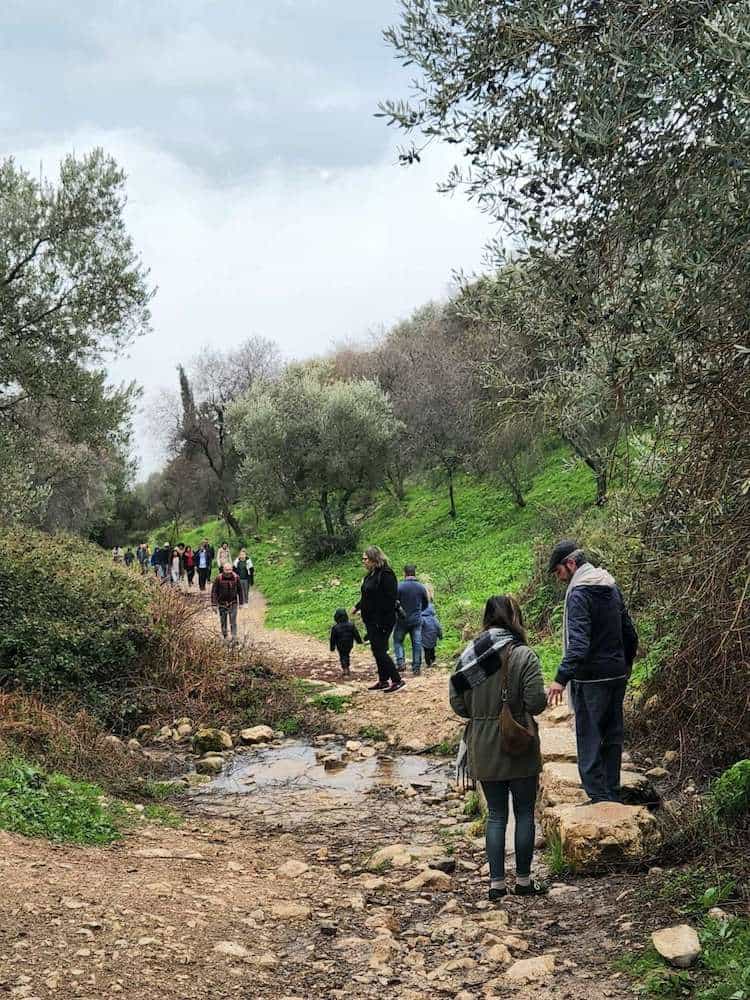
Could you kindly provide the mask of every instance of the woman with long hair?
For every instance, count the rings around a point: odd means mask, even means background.
[[[510,795],[515,818],[515,895],[533,895],[546,892],[547,886],[530,878],[535,836],[534,812],[542,763],[538,728],[533,717],[543,711],[547,703],[540,663],[535,653],[529,648],[520,607],[511,595],[497,595],[488,600],[484,611],[483,630],[464,650],[450,679],[450,702],[455,713],[468,720],[464,736],[466,752],[465,766],[469,775],[480,782],[488,807],[486,847],[490,870],[489,899],[495,900],[507,894],[505,875],[505,842]],[[509,706],[512,718],[500,720],[504,704]],[[517,728],[509,740],[509,727]]]
[[[371,686],[369,690],[379,690],[389,693],[402,690],[404,683],[388,651],[389,639],[396,621],[396,609],[398,586],[396,577],[382,549],[372,545],[364,551],[362,559],[366,571],[361,587],[361,597],[352,610],[352,615],[361,614],[378,670],[378,682]]]

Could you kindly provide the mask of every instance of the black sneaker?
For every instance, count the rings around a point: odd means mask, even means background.
[[[514,888],[514,894],[518,896],[543,895],[549,893],[549,887],[546,883],[534,879],[527,885],[516,884]]]
[[[383,682],[376,682],[376,683],[368,687],[368,690],[375,691],[381,690],[385,690],[388,686],[388,684]]]
[[[497,887],[493,888],[490,888],[488,892],[488,899],[491,901],[495,901],[507,895],[507,888],[505,887],[502,888]]]
[[[384,688],[384,693],[392,693],[400,690],[405,687],[405,683],[402,679],[400,682],[392,684]]]

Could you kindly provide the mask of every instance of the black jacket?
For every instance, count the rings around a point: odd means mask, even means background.
[[[362,639],[358,630],[352,621],[346,621],[335,624],[331,629],[330,642],[330,647],[331,651],[336,650],[347,653],[351,651],[355,642],[362,643]]]
[[[593,681],[627,677],[630,673],[638,644],[638,636],[618,587],[589,585],[574,588],[568,596],[567,611],[567,642],[565,655],[555,678],[557,682],[564,685],[569,681]]]
[[[366,575],[363,580],[361,587],[361,597],[354,609],[361,612],[362,618],[368,629],[375,627],[385,631],[393,629],[396,619],[396,608],[398,585],[396,577],[392,569],[388,565],[380,569]]]

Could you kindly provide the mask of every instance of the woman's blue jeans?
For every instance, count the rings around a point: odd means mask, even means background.
[[[503,880],[505,876],[505,845],[509,803],[509,793],[512,797],[515,820],[515,834],[514,845],[517,876],[525,877],[530,875],[535,837],[534,813],[537,795],[538,775],[505,781],[480,781],[488,806],[488,815],[486,827],[486,848],[490,869],[490,880]]]

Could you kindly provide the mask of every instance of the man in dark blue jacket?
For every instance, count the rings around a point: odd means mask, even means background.
[[[412,673],[418,676],[421,672],[422,648],[422,613],[429,605],[429,597],[425,586],[416,579],[416,567],[410,564],[404,567],[404,579],[398,583],[398,601],[401,607],[401,616],[396,624],[393,636],[396,664],[399,671],[403,671],[405,660],[404,640],[407,634],[411,637],[412,655]]]
[[[613,577],[605,570],[593,566],[574,540],[563,540],[555,546],[550,558],[549,571],[568,584],[563,614],[563,659],[548,693],[548,704],[560,703],[566,685],[570,684],[571,700],[575,715],[579,774],[583,787],[592,802],[619,801],[621,760],[623,739],[623,702],[627,683],[638,646],[638,636]]]

